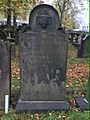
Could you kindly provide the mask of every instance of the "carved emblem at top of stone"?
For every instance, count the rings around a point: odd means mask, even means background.
[[[50,25],[52,21],[52,20],[47,10],[45,8],[44,10],[40,10],[38,13],[37,20],[37,24],[41,26],[40,27],[43,29],[46,29],[48,25]]]

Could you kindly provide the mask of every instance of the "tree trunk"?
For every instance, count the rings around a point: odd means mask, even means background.
[[[9,8],[7,11],[7,25],[10,26],[11,26],[11,10]]]
[[[17,18],[14,12],[13,14],[13,26],[16,27],[17,25],[16,18]]]
[[[7,25],[10,26],[11,26],[11,5],[10,7],[11,0],[7,0],[7,7],[8,5],[7,14]]]

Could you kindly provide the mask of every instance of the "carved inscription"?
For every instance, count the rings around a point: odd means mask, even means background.
[[[35,81],[37,81],[38,84],[42,83],[42,80],[45,83],[49,84],[50,83],[55,83],[55,81],[57,85],[60,86],[60,81],[64,81],[66,79],[63,76],[64,73],[63,68],[64,64],[59,62],[59,61],[63,62],[64,61],[59,55],[61,53],[60,49],[64,50],[62,46],[65,45],[65,41],[62,41],[62,39],[56,38],[56,34],[52,34],[44,33],[43,37],[41,32],[38,38],[37,34],[33,33],[31,33],[29,38],[25,39],[27,40],[21,39],[21,42],[22,58],[21,62],[22,64],[21,68],[22,66],[21,72],[22,70],[22,78],[24,83],[28,83],[29,82],[33,85],[35,85]],[[48,36],[43,38],[44,34],[46,36]],[[26,36],[23,37],[26,38]]]

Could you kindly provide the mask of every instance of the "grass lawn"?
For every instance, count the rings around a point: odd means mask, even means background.
[[[12,72],[11,89],[11,107],[8,114],[5,114],[4,111],[0,111],[0,120],[88,120],[89,118],[89,113],[88,111],[82,112],[79,111],[79,109],[75,108],[75,102],[73,98],[73,96],[77,96],[77,95],[81,96],[85,96],[88,100],[88,76],[89,72],[88,63],[88,58],[81,58],[83,59],[77,58],[77,49],[70,44],[69,45],[68,53],[67,68],[67,80],[66,84],[67,100],[71,106],[72,107],[70,111],[66,112],[64,111],[60,111],[54,112],[54,111],[46,113],[39,113],[41,114],[34,113],[30,113],[24,114],[26,113],[20,114],[15,114],[15,109],[17,100],[19,99],[19,95],[20,85],[19,86],[20,80],[20,76],[19,61],[18,63],[19,56],[18,47],[17,48],[16,53],[16,57],[13,61],[12,59]]]

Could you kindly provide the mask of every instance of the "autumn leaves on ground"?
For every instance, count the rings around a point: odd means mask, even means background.
[[[12,68],[11,66],[12,71],[11,92],[12,96],[11,100],[12,106],[13,109],[9,112],[10,113],[6,115],[5,116],[3,112],[0,113],[1,118],[3,118],[0,120],[5,120],[6,118],[10,120],[88,120],[88,111],[87,111],[83,113],[78,110],[75,106],[75,102],[73,98],[73,97],[78,95],[81,96],[85,96],[88,100],[88,81],[89,73],[88,58],[77,58],[77,49],[70,44],[69,45],[68,53],[67,68],[67,75],[66,73],[67,79],[66,86],[67,100],[71,106],[72,107],[70,111],[68,112],[53,112],[53,111],[46,114],[42,113],[43,114],[33,114],[29,113],[29,114],[16,115],[14,110],[16,105],[16,103],[19,98],[19,94],[20,84],[19,86],[20,78],[20,74],[19,61],[18,63],[19,55],[18,48],[17,46],[16,57],[13,61],[12,59]]]

